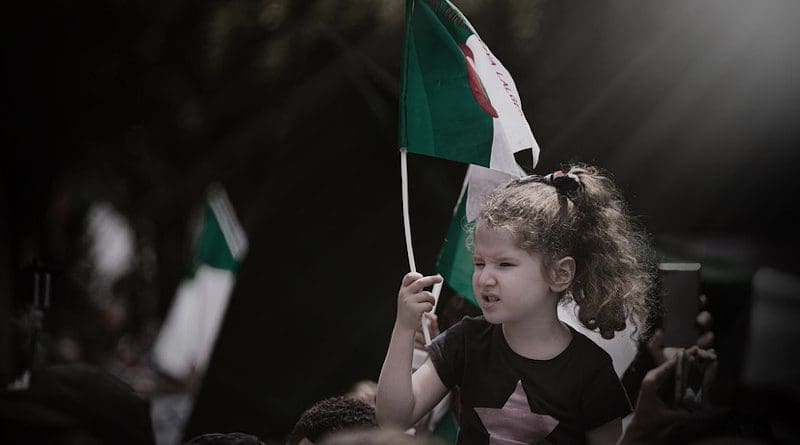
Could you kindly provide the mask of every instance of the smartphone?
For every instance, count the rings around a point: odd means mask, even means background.
[[[695,324],[699,309],[700,277],[701,267],[700,263],[660,263],[658,267],[660,279],[660,293],[662,300],[663,312],[662,327],[664,331],[664,345],[672,347],[689,347],[696,342],[698,334]]]

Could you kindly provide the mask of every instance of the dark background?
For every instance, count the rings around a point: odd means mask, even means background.
[[[137,266],[117,289],[137,307],[124,328],[137,334],[140,320],[161,320],[190,258],[189,222],[210,182],[224,183],[252,242],[189,428],[190,432],[245,430],[267,437],[280,437],[309,403],[342,392],[357,379],[377,377],[393,323],[396,289],[408,267],[403,244],[396,128],[404,1],[129,1],[28,3],[14,2],[2,7],[2,187],[0,196],[0,312],[4,326],[22,294],[17,271],[37,260],[56,270],[55,306],[73,307],[86,297],[75,268],[86,253],[81,237],[84,214],[92,202],[108,202],[129,220],[136,237]],[[711,306],[717,318],[724,378],[736,379],[740,373],[752,273],[762,265],[797,273],[796,168],[800,142],[800,5],[791,1],[670,1],[455,1],[513,75],[542,152],[537,170],[543,174],[572,159],[598,164],[612,174],[665,257],[702,261]],[[466,169],[463,165],[410,155],[411,213],[418,270],[431,273]],[[6,378],[14,367],[13,337],[2,335],[0,369]],[[86,318],[84,337],[102,336],[103,322]],[[101,353],[81,359],[104,364]],[[139,332],[142,352],[151,337]],[[50,325],[71,323],[64,315]],[[114,354],[113,338],[105,353]]]

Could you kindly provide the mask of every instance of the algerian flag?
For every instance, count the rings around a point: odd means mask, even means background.
[[[532,168],[538,161],[539,147],[525,118],[514,82],[509,73],[490,51],[461,12],[448,1],[432,0],[407,0],[406,34],[402,89],[400,101],[399,147],[408,151],[482,166],[514,175],[518,174],[518,164]]]
[[[484,167],[491,172],[501,172],[505,175],[520,176],[522,172],[520,165],[532,168],[538,161],[539,147],[525,118],[515,84],[509,73],[481,40],[464,15],[447,0],[406,0],[406,32],[399,119],[399,146],[401,150],[401,168],[405,235],[410,271],[416,271],[411,238],[408,210],[408,179],[406,163],[406,151],[448,159]],[[423,331],[429,343],[427,319],[423,316]],[[468,201],[474,202],[479,199],[470,197]],[[473,205],[468,205],[467,212],[471,212]],[[485,193],[472,191],[471,195]],[[432,292],[438,295],[438,286]]]
[[[186,277],[177,289],[175,299],[156,341],[154,348],[154,358],[159,370],[181,381],[193,375],[202,375],[206,368],[235,282],[236,274],[247,252],[248,241],[225,191],[221,186],[212,186],[209,191],[200,237]]]
[[[408,212],[406,151],[473,164],[474,176],[482,176],[469,190],[467,213],[474,216],[483,196],[490,190],[482,188],[482,184],[496,182],[496,174],[505,179],[522,176],[522,166],[531,169],[538,163],[539,147],[522,110],[521,101],[512,77],[479,37],[464,15],[447,0],[406,0],[406,31],[399,119],[399,146],[401,150],[401,167],[405,229],[410,269],[415,271]]]

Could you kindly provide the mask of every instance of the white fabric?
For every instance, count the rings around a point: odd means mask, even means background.
[[[202,374],[205,370],[220,328],[234,284],[235,278],[232,272],[201,265],[197,270],[193,279],[185,279],[178,288],[174,302],[162,327],[154,346],[154,360],[161,371],[176,379],[183,380],[195,373]]]
[[[531,167],[537,164],[540,150],[529,125],[522,110],[521,101],[515,84],[510,74],[502,64],[475,33],[466,40],[466,44],[471,50],[474,60],[474,66],[493,107],[499,116],[493,119],[494,134],[490,164],[490,168],[510,174],[516,174],[519,168],[514,158],[513,154],[528,148],[532,150],[533,163]]]
[[[112,286],[114,282],[129,271],[133,263],[135,244],[135,234],[127,219],[112,206],[104,202],[92,204],[86,218],[87,226],[86,232],[90,242],[90,255],[94,272],[98,281],[105,287]]]
[[[464,180],[468,182],[466,211],[467,220],[471,222],[477,218],[479,212],[489,193],[499,186],[505,184],[513,179],[521,176],[521,171],[518,166],[518,175],[513,175],[476,165],[470,165],[467,172],[467,178]]]
[[[631,337],[635,329],[630,320],[627,322],[625,330],[619,332],[611,339],[604,339],[598,332],[590,331],[580,323],[575,314],[575,305],[573,301],[565,305],[558,305],[558,316],[560,320],[568,324],[581,333],[585,335],[593,341],[611,356],[615,372],[619,378],[630,365],[635,357],[637,352],[637,347],[636,336],[632,339]]]

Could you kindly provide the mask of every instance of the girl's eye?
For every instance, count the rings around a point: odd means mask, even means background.
[[[500,267],[513,267],[514,265],[514,264],[507,262],[502,262],[501,264],[500,262]]]
[[[485,266],[484,265],[484,263],[480,262],[474,262],[474,266],[477,268]]]

